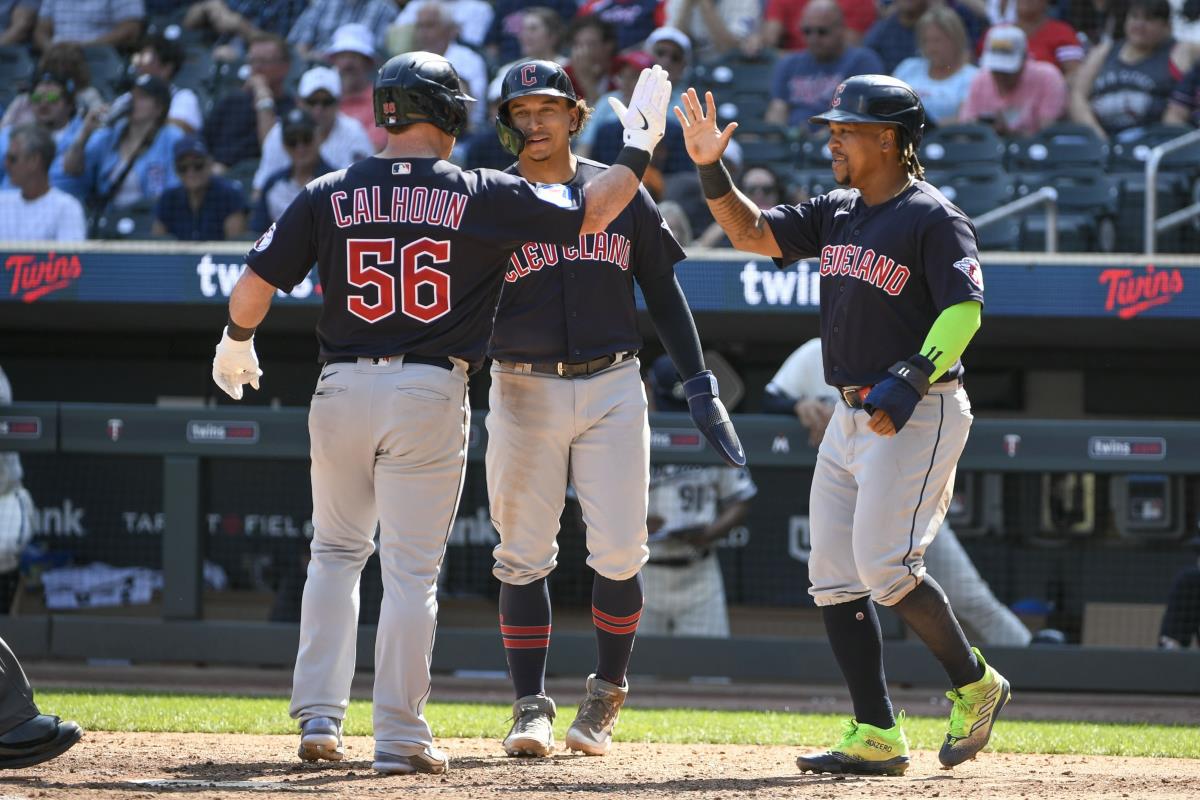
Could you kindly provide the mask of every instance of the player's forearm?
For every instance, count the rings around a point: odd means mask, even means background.
[[[724,509],[721,513],[706,530],[703,543],[705,545],[712,544],[726,537],[731,530],[743,522],[748,514],[750,504],[746,501],[740,501]]]
[[[276,288],[265,281],[250,268],[245,268],[231,294],[229,304],[229,316],[231,321],[241,328],[254,329],[263,321],[269,309]]]
[[[587,182],[583,187],[584,209],[584,217],[580,234],[596,233],[605,230],[608,226],[632,200],[640,184],[638,176],[629,168],[620,164],[616,164],[601,172]]]
[[[706,198],[708,206],[715,220],[725,232],[735,249],[767,256],[780,257],[782,253],[759,208],[736,188],[719,198]]]
[[[639,282],[652,320],[666,350],[679,373],[685,377],[691,377],[705,370],[702,348],[690,308],[674,273],[653,281]]]
[[[929,381],[935,381],[960,359],[967,346],[981,325],[981,303],[974,301],[967,301],[945,308],[935,321],[922,346],[921,353],[934,364],[935,370]]]

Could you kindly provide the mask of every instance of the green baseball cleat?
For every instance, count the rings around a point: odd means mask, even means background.
[[[901,725],[905,715],[903,711],[897,715],[895,726],[885,729],[859,722],[853,719],[847,720],[842,738],[836,746],[823,753],[799,756],[796,763],[801,772],[882,776],[902,776],[909,765],[909,746]]]
[[[971,648],[985,671],[983,677],[975,682],[946,693],[947,698],[953,702],[948,733],[939,753],[939,759],[944,768],[949,769],[975,757],[989,742],[995,721],[1011,696],[1010,684],[1002,675],[987,663],[977,648]]]

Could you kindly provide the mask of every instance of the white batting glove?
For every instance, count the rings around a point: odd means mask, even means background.
[[[643,69],[638,79],[628,108],[616,97],[609,97],[609,103],[624,127],[624,144],[652,154],[655,146],[662,138],[665,132],[668,107],[672,89],[672,85],[665,72],[659,65]]]
[[[263,375],[253,344],[253,337],[244,341],[237,341],[229,337],[228,328],[225,328],[220,342],[216,348],[212,373],[214,382],[235,401],[243,398],[243,385],[248,383],[255,391],[259,389],[259,377]]]

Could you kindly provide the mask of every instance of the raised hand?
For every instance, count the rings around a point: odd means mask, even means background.
[[[655,146],[664,136],[667,110],[669,105],[672,85],[665,72],[659,65],[643,69],[634,88],[628,109],[618,98],[610,97],[609,103],[624,127],[624,143],[652,154]]]
[[[714,96],[711,91],[705,93],[705,107],[702,108],[695,88],[690,88],[681,95],[682,109],[678,106],[674,106],[674,113],[682,125],[686,148],[689,156],[697,165],[712,164],[720,159],[733,133],[738,126],[736,122],[729,123],[724,130],[718,130]]]

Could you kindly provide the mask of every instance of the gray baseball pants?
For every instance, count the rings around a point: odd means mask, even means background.
[[[422,712],[430,690],[430,666],[437,616],[437,578],[462,491],[469,421],[466,365],[458,361],[453,371],[425,364],[405,364],[398,358],[326,365],[313,395],[309,417],[314,535],[302,603],[301,628],[290,713],[301,721],[318,715],[344,719],[354,671],[361,571],[373,551],[377,525],[384,592],[376,639],[373,719],[377,753],[413,755],[432,745],[432,732]]]
[[[881,605],[894,605],[919,584],[925,573],[923,553],[940,528],[951,499],[956,466],[966,442],[973,417],[967,392],[956,382],[934,385],[919,403],[901,432],[891,437],[881,437],[868,429],[869,414],[838,403],[819,449],[810,495],[811,556],[809,560],[810,592],[818,606],[838,604],[868,596]]]

